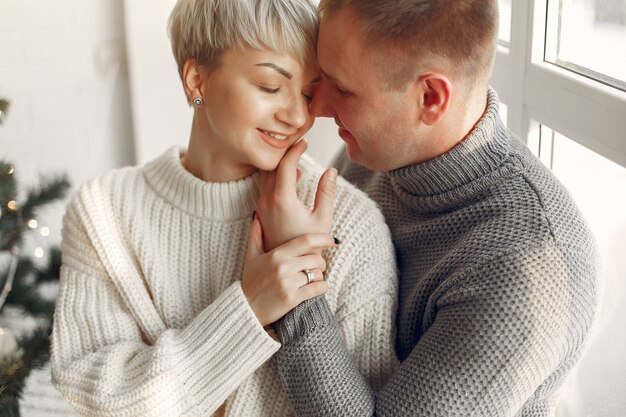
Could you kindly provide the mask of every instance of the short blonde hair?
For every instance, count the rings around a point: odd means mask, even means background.
[[[364,38],[369,45],[382,46],[381,51],[391,57],[393,63],[385,65],[386,82],[392,87],[399,88],[411,80],[416,74],[417,65],[425,59],[443,60],[459,74],[478,81],[486,81],[491,71],[496,51],[499,15],[497,0],[320,0],[320,17],[331,15],[346,6],[350,6],[362,24]]]
[[[173,52],[181,79],[184,64],[189,59],[195,59],[202,65],[211,67],[217,63],[224,52],[236,47],[248,47],[270,50],[291,55],[302,63],[315,58],[315,45],[318,29],[317,6],[315,0],[178,0],[170,16],[168,28]]]

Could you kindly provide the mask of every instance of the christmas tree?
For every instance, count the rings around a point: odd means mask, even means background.
[[[61,261],[61,255],[58,248],[53,247],[48,250],[48,261],[45,265],[22,253],[29,234],[38,234],[39,238],[47,236],[50,231],[45,227],[41,227],[36,218],[42,208],[65,197],[70,187],[67,178],[63,175],[41,180],[39,185],[31,188],[22,193],[16,178],[16,173],[12,164],[0,158],[0,317],[9,310],[18,312],[20,319],[29,319],[33,324],[27,333],[15,338],[10,328],[0,327],[0,416],[19,416],[18,401],[24,388],[26,380],[32,370],[43,367],[49,359],[49,343],[54,305],[54,300],[42,295],[40,290],[42,286],[58,280]],[[9,101],[0,98],[0,125],[4,123],[9,109]],[[44,249],[38,246],[34,251],[34,258],[44,258]]]

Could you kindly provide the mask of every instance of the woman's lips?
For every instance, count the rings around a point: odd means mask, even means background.
[[[290,136],[271,132],[259,129],[258,130],[260,133],[261,138],[269,145],[275,148],[280,149],[284,149],[290,145],[290,141],[288,140]]]

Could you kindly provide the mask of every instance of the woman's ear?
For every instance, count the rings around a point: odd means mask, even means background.
[[[203,72],[195,59],[189,59],[184,63],[182,77],[184,90],[190,105],[199,98],[201,103],[203,99],[202,89],[203,79]]]
[[[430,73],[420,76],[418,81],[420,94],[418,98],[420,112],[419,117],[420,121],[429,126],[432,126],[442,119],[446,112],[450,104],[452,86],[450,81],[443,75],[435,73]]]

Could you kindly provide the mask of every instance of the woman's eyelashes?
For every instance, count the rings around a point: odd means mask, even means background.
[[[271,94],[276,94],[281,91],[280,87],[276,88],[261,86],[259,86],[259,89],[264,92]]]
[[[277,94],[281,91],[280,87],[273,88],[273,87],[262,86],[258,86],[259,89],[263,92],[270,94]],[[312,94],[303,92],[302,95],[307,103],[311,102],[313,98]]]

